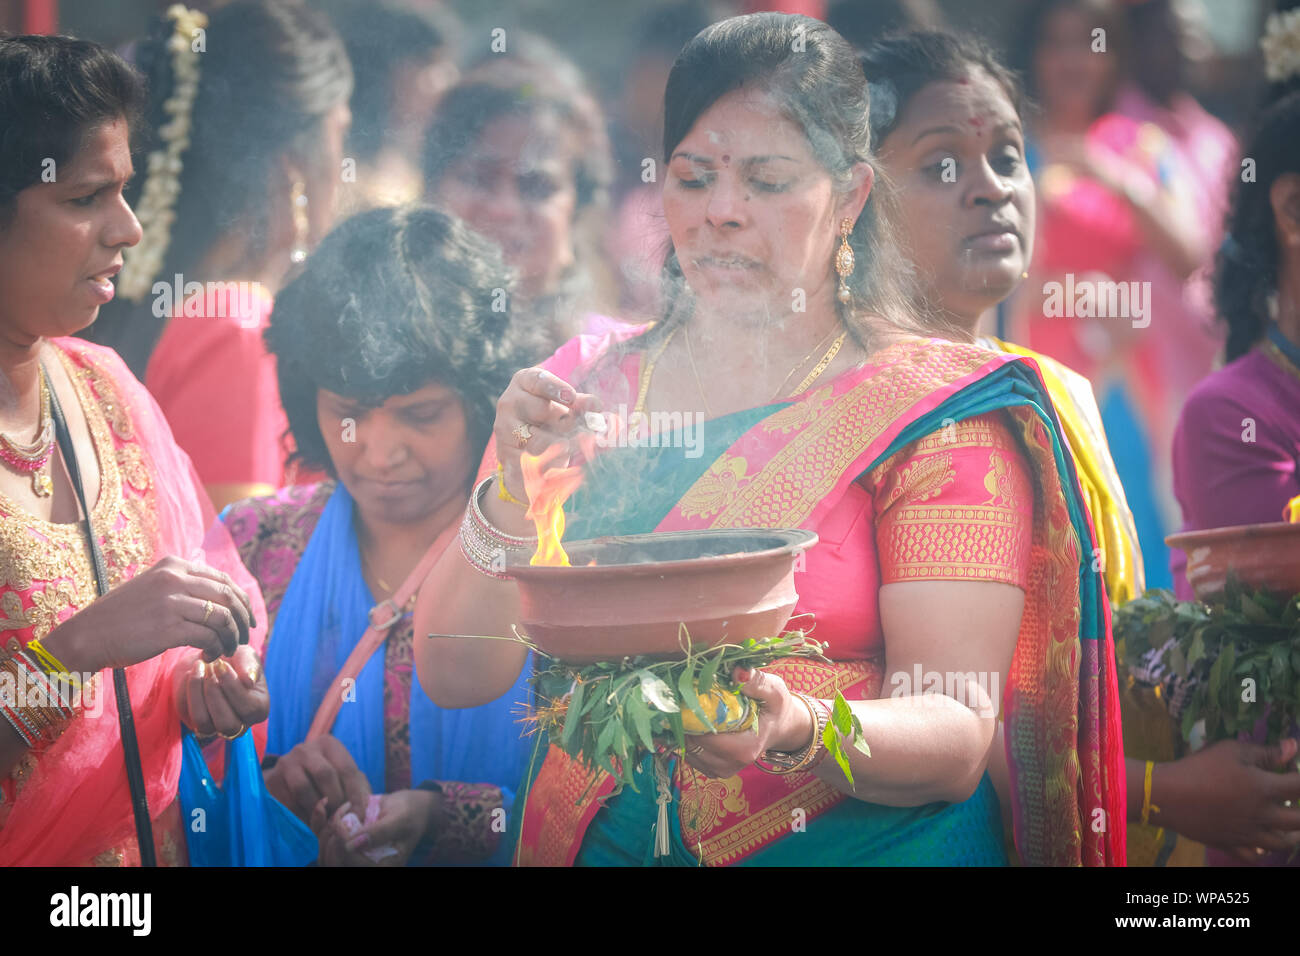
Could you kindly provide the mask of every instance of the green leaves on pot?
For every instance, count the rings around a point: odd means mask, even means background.
[[[833,703],[831,719],[823,730],[822,742],[829,754],[841,768],[850,785],[855,785],[847,752],[842,741],[848,740],[854,748],[870,757],[870,749],[863,736],[863,729],[859,718],[853,713],[841,692],[837,691]]]
[[[1251,730],[1266,716],[1267,741],[1274,742],[1289,734],[1300,713],[1300,594],[1285,598],[1265,590],[1251,591],[1230,575],[1223,593],[1206,602],[1179,602],[1166,590],[1149,591],[1115,611],[1113,616],[1114,636],[1127,666],[1136,666],[1149,651],[1158,650],[1160,661],[1180,678],[1195,683],[1182,717],[1182,733],[1188,740],[1196,723],[1204,718],[1207,741],[1230,738]]]
[[[666,747],[681,752],[685,751],[684,709],[710,729],[716,726],[699,696],[719,688],[735,693],[740,687],[730,676],[737,667],[758,668],[783,658],[803,656],[823,660],[821,645],[798,630],[762,640],[748,639],[740,644],[726,644],[695,652],[683,628],[684,658],[666,661],[641,656],[574,667],[554,660],[532,677],[539,703],[529,715],[560,749],[593,770],[605,770],[616,778],[618,791],[625,785],[637,790],[637,771],[646,756]]]

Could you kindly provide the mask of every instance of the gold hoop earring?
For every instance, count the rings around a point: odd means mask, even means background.
[[[298,181],[292,185],[291,198],[292,212],[294,227],[294,244],[290,255],[291,261],[295,264],[301,264],[307,257],[308,253],[307,246],[310,227],[308,215],[308,199],[304,182]]]
[[[853,228],[853,223],[850,219],[846,218],[841,220],[840,229],[841,244],[835,255],[834,264],[835,270],[839,277],[839,284],[837,295],[839,302],[847,304],[851,300],[852,294],[847,283],[848,278],[853,274],[855,266],[855,255],[847,240]]]

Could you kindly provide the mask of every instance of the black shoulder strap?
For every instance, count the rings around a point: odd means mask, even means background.
[[[125,672],[124,668],[115,668],[113,672],[117,709],[142,866],[155,867],[157,863],[142,766]],[[109,585],[105,561],[91,519],[91,507],[86,497],[72,439],[53,383],[42,364],[42,371],[48,384],[57,439],[62,456],[86,522],[86,533],[98,592],[101,597],[109,591]]]

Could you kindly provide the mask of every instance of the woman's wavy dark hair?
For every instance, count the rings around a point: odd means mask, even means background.
[[[910,279],[912,269],[889,233],[897,215],[891,186],[871,151],[869,88],[852,47],[825,23],[805,16],[767,12],[734,17],[709,26],[685,46],[674,63],[666,86],[663,152],[665,164],[702,114],[723,96],[742,87],[770,92],[793,123],[803,130],[817,159],[830,173],[837,187],[847,186],[856,163],[869,163],[876,173],[875,186],[849,237],[857,265],[848,283],[852,296],[848,305],[837,303],[842,321],[860,345],[866,346],[868,335],[861,317],[867,312],[881,317],[897,328],[921,333]],[[638,346],[659,340],[690,317],[682,266],[670,244],[663,270],[663,320],[636,341]]]
[[[142,78],[122,58],[94,43],[63,36],[0,36],[0,227],[6,226],[12,217],[18,193],[41,181],[49,160],[54,160],[54,172],[74,159],[88,131],[122,117],[133,127],[137,124],[146,99]]]
[[[1229,362],[1247,353],[1262,337],[1270,320],[1268,301],[1277,288],[1279,254],[1270,191],[1279,176],[1300,174],[1300,88],[1283,96],[1262,112],[1244,155],[1255,161],[1254,181],[1237,180],[1226,223],[1227,235],[1216,256],[1214,278],[1214,296],[1217,314],[1227,327],[1226,358]]]
[[[352,75],[343,43],[325,16],[299,0],[235,0],[212,13],[200,59],[200,78],[192,115],[189,147],[185,150],[171,238],[160,276],[190,275],[218,239],[236,229],[261,239],[267,230],[267,185],[272,168],[288,153],[308,160],[319,148],[325,114],[351,96]],[[88,334],[92,339],[115,348],[141,378],[163,326],[145,306],[119,299],[105,307]],[[163,18],[137,52],[137,58],[150,83],[149,132],[151,139],[170,118],[164,109],[176,86],[168,43],[173,31],[172,20]],[[145,177],[143,169],[127,199],[137,203]]]
[[[308,259],[302,273],[279,293],[265,337],[269,351],[276,356],[280,394],[296,449],[295,458],[306,465],[335,474],[317,419],[317,394],[321,388],[374,407],[393,396],[408,394],[436,381],[454,390],[462,397],[474,463],[481,458],[492,430],[496,401],[520,364],[508,311],[493,306],[509,300],[510,277],[495,247],[452,216],[425,204],[365,211],[335,227]]]
[[[1024,89],[1018,77],[1000,61],[989,45],[982,38],[930,30],[912,30],[888,35],[868,48],[860,57],[871,95],[871,140],[878,145],[896,128],[911,99],[931,83],[959,81],[981,70],[994,80],[1002,90],[1018,116],[1023,117],[1027,107]]]

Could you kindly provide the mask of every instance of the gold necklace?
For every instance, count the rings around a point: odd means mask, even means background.
[[[644,414],[645,404],[655,367],[678,329],[672,329],[652,357],[648,358],[639,383],[638,394],[631,416],[639,422]],[[848,335],[844,329],[834,341],[811,371],[790,394],[795,395],[802,394],[827,368],[841,349]],[[697,386],[705,406],[706,415],[713,418],[693,356],[688,327],[685,338],[688,355]],[[779,397],[787,381],[811,356],[822,343],[818,343],[817,347],[792,368],[771,401]],[[638,430],[630,425],[631,433],[634,438]]]
[[[794,373],[800,369],[819,349],[823,348],[826,342],[835,334],[833,329],[816,344],[812,350],[792,368],[780,385],[772,397],[772,401],[782,396],[786,384]]]
[[[648,358],[645,368],[642,372],[638,390],[638,394],[632,413],[633,417],[638,418],[643,415],[647,396],[652,376],[657,362],[664,352],[678,329],[674,328],[670,331],[652,357]]]
[[[373,575],[375,582],[383,592],[381,600],[391,597],[393,590],[375,571],[372,560],[365,550],[359,544],[358,549],[360,553],[363,577],[369,577]]]
[[[712,420],[713,415],[704,391],[702,380],[699,374],[693,354],[690,335],[689,324],[685,332],[685,339],[688,357],[697,386],[702,399],[707,417]]]
[[[814,368],[790,394],[794,395],[803,394],[811,385],[826,369],[841,349],[848,334],[847,330],[841,332]]]

